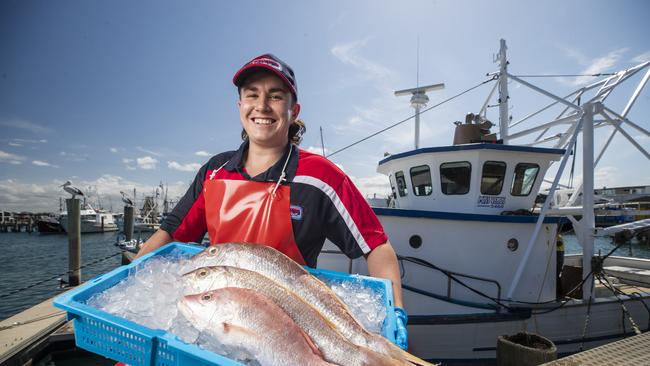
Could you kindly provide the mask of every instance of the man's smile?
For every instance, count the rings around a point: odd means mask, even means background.
[[[274,123],[275,121],[275,119],[267,118],[252,118],[253,122],[258,125],[270,125]]]

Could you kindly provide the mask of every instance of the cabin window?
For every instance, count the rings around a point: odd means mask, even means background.
[[[412,184],[414,193],[417,196],[429,196],[432,192],[432,181],[431,176],[430,169],[428,165],[423,165],[421,166],[417,166],[410,169],[411,179]]]
[[[481,183],[481,194],[488,195],[497,195],[501,193],[505,176],[506,166],[505,162],[491,161],[486,161],[483,166],[482,176]]]
[[[515,168],[511,191],[512,196],[525,196],[529,195],[535,182],[537,175],[539,171],[539,165],[531,163],[519,163]]]
[[[389,175],[389,181],[391,189],[393,199],[397,197],[397,194],[392,175]]]
[[[397,186],[397,190],[400,197],[403,197],[407,195],[407,187],[404,175],[402,171],[398,171],[400,172],[396,172],[395,177]]]
[[[451,162],[449,163],[444,163],[440,165],[440,170],[441,188],[443,193],[449,195],[459,195],[468,193],[470,188],[471,168],[471,164],[468,162]]]

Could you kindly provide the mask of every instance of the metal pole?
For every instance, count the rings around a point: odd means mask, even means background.
[[[134,207],[127,204],[124,208],[124,226],[123,228],[125,236],[125,241],[129,241],[133,239],[134,225]]]
[[[81,261],[80,218],[80,200],[75,198],[76,199],[66,199],[66,204],[68,215],[68,227],[67,229],[69,245],[69,275],[68,282],[70,286],[76,286],[80,284],[81,271],[80,268]]]
[[[594,106],[602,107],[600,103],[592,104],[590,103],[584,106],[584,119],[582,124],[583,138],[583,194],[582,198],[583,204],[583,217],[581,221],[583,233],[582,237],[583,247],[583,279],[591,270],[591,262],[594,252],[594,232],[595,228],[594,207],[594,171],[593,122]],[[593,276],[590,276],[583,285],[583,300],[590,300],[593,286]]]
[[[499,117],[500,137],[503,141],[503,144],[507,144],[509,139],[508,132],[509,119],[508,112],[508,98],[509,100],[507,81],[508,77],[507,70],[507,61],[506,52],[507,48],[505,39],[501,39],[500,42],[499,61],[500,65],[499,82]]]
[[[420,116],[420,104],[415,104],[415,149],[419,149],[419,136]]]

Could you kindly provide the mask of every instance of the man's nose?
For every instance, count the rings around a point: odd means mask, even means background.
[[[267,111],[270,109],[269,100],[266,96],[260,96],[262,97],[258,98],[255,107],[255,109],[259,111]]]

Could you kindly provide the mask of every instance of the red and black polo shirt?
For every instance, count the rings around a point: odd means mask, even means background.
[[[317,259],[326,238],[339,247],[341,251],[353,259],[368,253],[388,240],[379,221],[367,202],[346,174],[324,157],[293,147],[286,170],[286,181],[282,184],[290,186],[290,212],[295,240],[307,265],[315,268]],[[160,227],[169,233],[175,240],[183,242],[201,242],[207,230],[203,192],[203,183],[216,170],[225,163],[224,167],[215,174],[214,179],[250,180],[264,182],[277,182],[290,149],[288,145],[282,158],[273,166],[266,171],[254,177],[250,177],[243,168],[243,157],[249,143],[244,142],[238,150],[221,153],[211,158],[199,171],[189,189]]]

